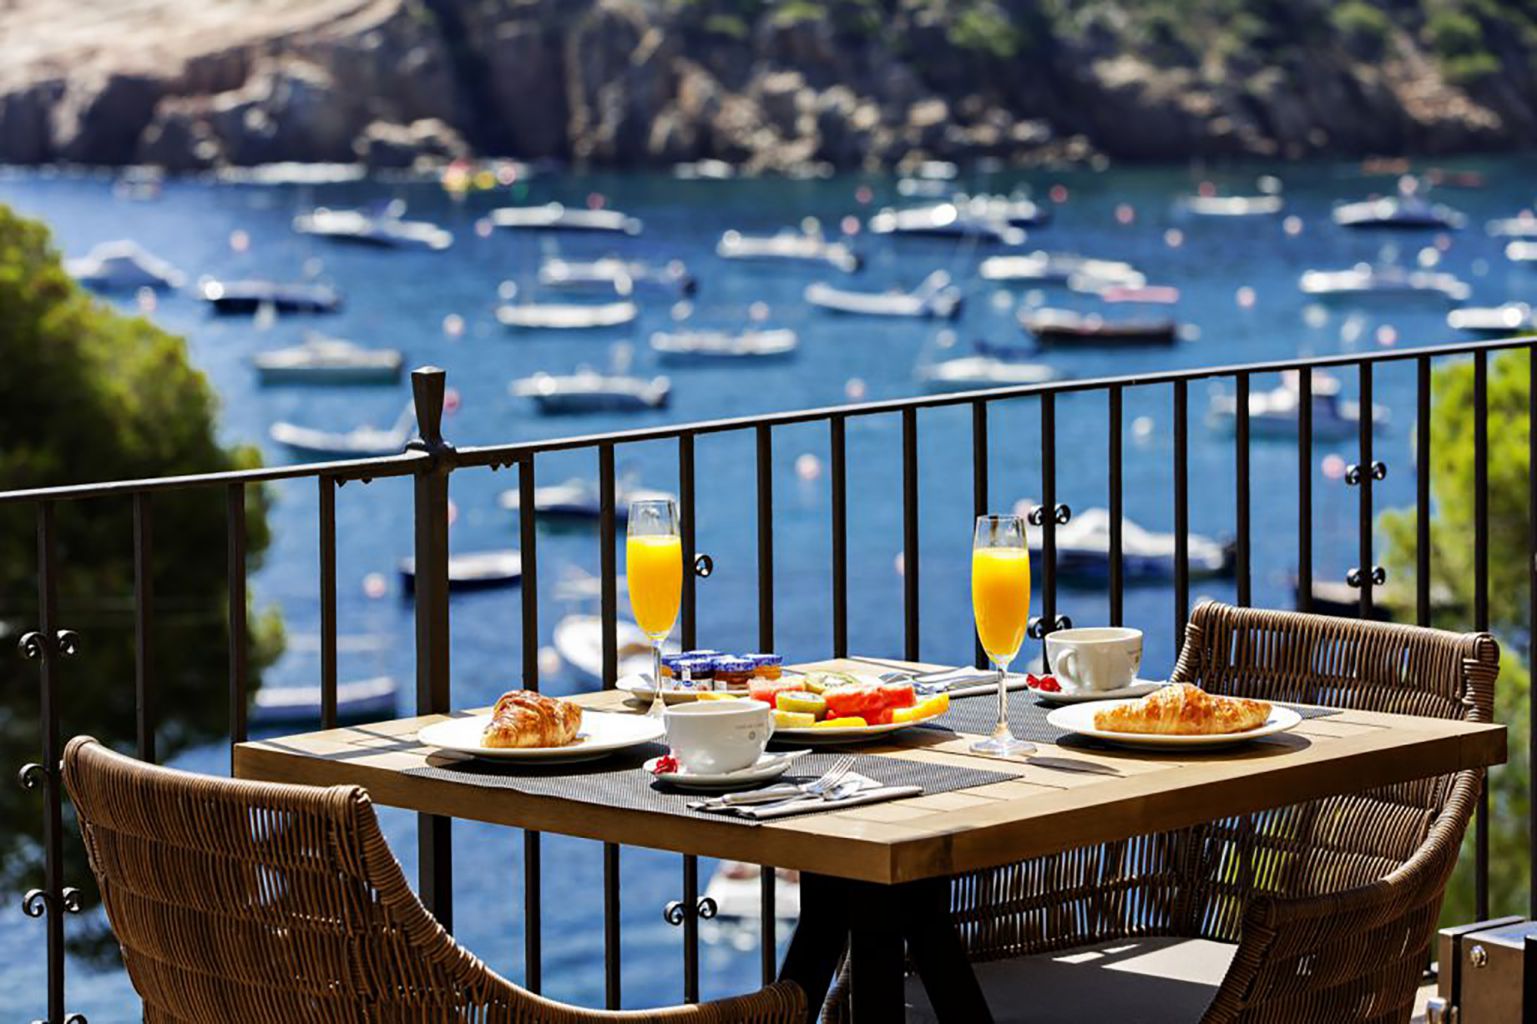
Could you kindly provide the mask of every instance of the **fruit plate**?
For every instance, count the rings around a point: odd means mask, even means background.
[[[1269,718],[1260,727],[1242,732],[1211,735],[1142,734],[1102,730],[1094,727],[1094,716],[1097,710],[1134,702],[1129,700],[1080,703],[1056,708],[1048,713],[1047,720],[1050,725],[1075,734],[1125,746],[1173,749],[1182,748],[1227,746],[1290,730],[1301,722],[1300,714],[1289,708],[1273,705]]]
[[[821,727],[776,728],[771,738],[771,743],[791,743],[815,746],[855,742],[881,736],[895,731],[920,725],[943,715],[943,711],[927,717],[903,722],[841,728]]]
[[[481,745],[481,737],[491,718],[490,714],[448,719],[425,727],[417,733],[420,744],[490,760],[532,762],[572,762],[598,759],[618,751],[660,739],[665,731],[660,719],[645,716],[594,711],[584,711],[577,739],[572,744],[556,747],[490,748]]]
[[[1109,700],[1138,698],[1163,687],[1165,683],[1139,679],[1128,686],[1109,691],[1093,691],[1082,693],[1069,693],[1065,691],[1048,691],[1037,688],[1031,688],[1030,692],[1041,700],[1058,705],[1067,705]]]

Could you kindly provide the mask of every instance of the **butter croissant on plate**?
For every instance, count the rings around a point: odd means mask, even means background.
[[[497,702],[482,737],[482,745],[489,748],[519,748],[568,746],[576,741],[582,718],[582,708],[577,704],[526,690],[514,690],[504,694]]]
[[[1192,684],[1180,683],[1166,686],[1137,700],[1096,711],[1094,715],[1095,728],[1105,731],[1146,734],[1195,735],[1221,735],[1248,731],[1263,725],[1269,718],[1272,704],[1259,700],[1212,695]]]

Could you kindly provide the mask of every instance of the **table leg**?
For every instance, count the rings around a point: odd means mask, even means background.
[[[899,888],[905,911],[903,923],[909,956],[939,1020],[991,1024],[992,1016],[958,935],[950,911],[950,885],[948,879],[939,878],[915,882]]]
[[[800,915],[779,973],[779,979],[794,981],[807,993],[808,1024],[815,1024],[849,938],[849,909],[847,883],[839,879],[802,872],[800,879]]]
[[[904,1019],[904,956],[905,908],[901,904],[903,887],[849,882],[850,954],[850,997],[851,1015],[855,1024],[888,1024]]]

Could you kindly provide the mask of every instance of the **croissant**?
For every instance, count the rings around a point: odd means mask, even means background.
[[[1268,720],[1272,704],[1259,700],[1212,695],[1192,684],[1180,683],[1166,686],[1135,701],[1095,711],[1094,726],[1103,731],[1151,734],[1199,735],[1218,735],[1247,731],[1258,727]]]
[[[504,694],[496,703],[490,721],[483,732],[482,745],[492,748],[555,747],[570,745],[576,741],[582,718],[582,710],[579,705],[526,690],[513,690]]]

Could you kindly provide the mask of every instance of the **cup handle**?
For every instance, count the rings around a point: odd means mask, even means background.
[[[1054,660],[1053,668],[1054,672],[1060,672],[1066,675],[1076,686],[1080,681],[1076,667],[1076,652],[1070,648],[1065,648],[1059,652]]]

